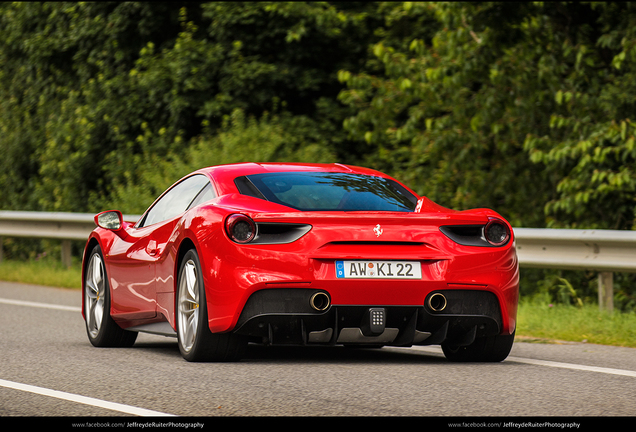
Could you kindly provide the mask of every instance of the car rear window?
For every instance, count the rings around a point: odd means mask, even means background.
[[[400,184],[393,180],[381,177],[348,173],[285,172],[281,173],[268,173],[245,176],[234,179],[240,193],[267,200],[303,211],[388,211],[411,212],[415,209],[417,198]]]

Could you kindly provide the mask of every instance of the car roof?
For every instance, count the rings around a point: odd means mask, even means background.
[[[335,163],[329,164],[305,163],[262,163],[246,162],[242,163],[228,164],[203,168],[195,172],[205,174],[212,178],[216,184],[218,194],[237,193],[234,179],[241,176],[274,172],[331,172],[361,174],[390,178],[389,176],[378,171],[366,168]]]
[[[271,172],[290,172],[294,171],[321,172],[341,172],[367,174],[386,176],[386,175],[378,171],[366,168],[336,163],[327,164],[321,163],[278,163],[270,162],[264,163],[245,162],[239,163],[212,166],[200,169],[199,172],[205,172],[210,174],[224,172],[232,173],[234,175],[247,175]]]

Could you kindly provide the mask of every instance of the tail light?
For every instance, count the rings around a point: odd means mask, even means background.
[[[486,226],[485,225],[484,234],[486,239],[491,245],[496,246],[501,246],[507,243],[510,237],[510,232],[508,226],[503,222],[497,219],[492,218]]]
[[[247,215],[235,213],[228,216],[225,222],[225,229],[226,233],[231,240],[237,243],[242,244],[250,243],[255,244],[282,244],[291,243],[299,239],[311,230],[312,226],[308,224],[287,223],[273,222],[261,222],[257,223]]]
[[[467,225],[441,226],[439,230],[452,240],[459,244],[469,246],[494,247],[498,247],[506,245],[511,237],[510,229],[504,221],[490,216],[489,221],[486,225]]]
[[[232,214],[226,219],[225,228],[227,234],[232,241],[243,244],[251,241],[256,237],[257,230],[255,222],[247,216],[242,214]]]

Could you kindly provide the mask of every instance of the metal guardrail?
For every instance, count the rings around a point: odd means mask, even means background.
[[[71,266],[71,240],[86,241],[90,233],[96,226],[94,220],[94,214],[84,213],[52,212],[8,211],[0,211],[0,262],[3,258],[2,245],[2,237],[12,237],[58,239],[62,240],[61,258],[64,265]],[[135,215],[125,215],[124,220],[135,221],[141,216]]]
[[[515,228],[516,247],[519,261],[521,267],[535,268],[547,268],[598,271],[598,298],[599,308],[613,311],[613,272],[636,272],[636,231],[612,230],[539,229],[527,228]]]
[[[636,272],[636,231],[610,230],[541,229],[524,228],[514,228],[516,246],[520,264],[526,267],[605,271],[610,272]]]
[[[553,229],[515,228],[516,246],[520,266],[530,268],[548,268],[599,271],[599,306],[612,311],[613,307],[613,272],[636,272],[636,231]],[[70,266],[71,258],[70,240],[86,240],[89,234],[95,227],[94,214],[78,213],[8,211],[0,211],[0,262],[2,258],[2,237],[23,237],[57,239],[62,240],[62,263]],[[134,221],[139,219],[140,215],[124,215],[125,220]]]

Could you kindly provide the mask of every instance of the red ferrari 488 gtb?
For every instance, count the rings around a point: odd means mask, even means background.
[[[133,345],[139,331],[177,337],[182,356],[188,361],[237,360],[242,356],[248,343],[311,345],[409,346],[439,344],[450,361],[501,361],[508,356],[515,336],[519,275],[512,228],[499,214],[487,209],[453,211],[418,195],[391,177],[369,169],[342,165],[249,163],[209,167],[187,175],[165,191],[135,223],[125,222],[120,211],[106,211],[95,216],[97,227],[91,234],[86,245],[83,267],[83,313],[90,342],[97,347]]]

